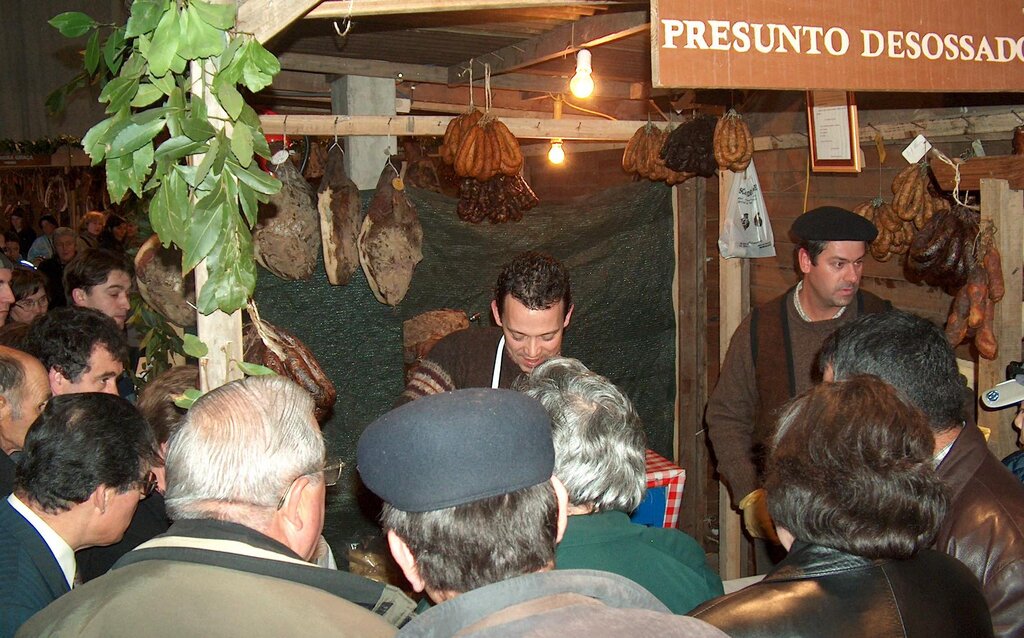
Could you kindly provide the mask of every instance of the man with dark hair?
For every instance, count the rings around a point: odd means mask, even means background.
[[[38,270],[46,276],[48,284],[47,289],[51,309],[67,305],[67,301],[63,281],[64,270],[77,254],[77,235],[72,229],[65,227],[59,227],[53,233],[52,240],[54,251],[51,256],[42,260],[38,266]]]
[[[922,413],[900,399],[896,390],[878,378],[866,375],[814,387],[790,405],[779,421],[775,443],[769,457],[765,485],[769,499],[769,508],[788,556],[760,582],[700,607],[691,614],[724,630],[733,638],[842,636],[848,638],[927,636],[933,638],[984,637],[993,635],[988,610],[976,579],[959,561],[927,548],[941,523],[948,501],[946,487],[932,469],[932,437]]]
[[[45,368],[33,357],[25,353],[11,348],[0,346],[0,450],[0,497],[4,497],[14,489],[15,457],[23,449],[28,428],[40,413],[51,394]]]
[[[127,349],[124,333],[111,319],[98,311],[87,308],[65,307],[52,310],[32,323],[24,343],[25,351],[38,358],[47,370],[51,391],[56,395],[80,392],[102,392],[117,394],[117,378],[123,372]]]
[[[166,477],[164,463],[171,434],[179,428],[187,411],[174,403],[189,388],[198,388],[200,384],[198,365],[172,367],[149,381],[140,393],[136,405],[153,431],[159,452],[157,461],[152,470],[157,482],[157,488],[139,506],[122,539],[117,543],[106,546],[89,548],[75,553],[82,582],[87,582],[108,572],[121,557],[139,545],[167,531],[171,523],[167,513],[164,498],[166,490]]]
[[[8,235],[8,239],[14,239],[19,245],[19,251],[21,255],[26,255],[36,238],[36,234],[32,226],[29,213],[17,207],[10,215],[11,231]]]
[[[846,379],[857,374],[874,374],[893,386],[926,415],[934,440],[934,462],[938,476],[953,489],[950,506],[935,541],[935,547],[962,561],[980,581],[991,613],[996,636],[1004,638],[1024,636],[1024,488],[988,449],[983,433],[974,425],[965,425],[964,390],[954,355],[941,328],[922,318],[900,310],[863,317],[836,331],[822,346],[820,365],[826,381]]]
[[[567,493],[553,473],[555,460],[549,416],[537,401],[514,391],[497,389],[465,389],[425,397],[395,409],[376,420],[363,433],[357,447],[358,469],[365,485],[384,501],[381,519],[392,554],[415,591],[424,591],[438,605],[420,615],[400,630],[399,636],[556,636],[571,626],[574,634],[598,637],[626,635],[723,636],[703,623],[671,614],[654,596],[632,581],[611,573],[586,570],[554,570],[555,547],[566,527]]]
[[[70,305],[95,309],[114,319],[118,326],[123,329],[131,308],[130,293],[132,284],[133,268],[131,261],[125,254],[103,249],[87,249],[75,257],[66,267],[63,274],[63,285]]]
[[[76,580],[75,550],[119,541],[138,504],[154,483],[149,472],[155,453],[155,442],[147,425],[135,407],[120,397],[97,393],[84,393],[52,398],[26,435],[24,451],[17,463],[14,493],[0,503],[0,637],[9,638],[28,618],[70,590]]]
[[[523,252],[505,265],[499,275],[491,304],[492,315],[497,327],[460,330],[439,341],[425,358],[419,361],[399,401],[403,403],[427,395],[456,389],[477,387],[510,388],[515,380],[549,358],[559,355],[564,331],[569,325],[573,310],[569,275],[563,264],[551,256],[536,252]]]
[[[707,429],[718,463],[716,467],[727,483],[734,503],[742,510],[745,526],[750,536],[777,542],[761,484],[765,446],[770,439],[777,413],[782,406],[814,383],[813,366],[821,342],[835,329],[864,314],[883,311],[889,303],[859,288],[867,246],[878,235],[873,223],[837,206],[824,206],[804,213],[794,221],[791,231],[798,241],[796,256],[801,276],[797,285],[779,297],[757,307],[737,326],[721,368],[721,374],[706,410]],[[766,548],[760,547],[757,555],[759,570],[767,566]]]

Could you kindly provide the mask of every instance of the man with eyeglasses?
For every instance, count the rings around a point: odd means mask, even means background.
[[[278,376],[248,378],[216,388],[195,402],[171,436],[165,460],[167,510],[174,522],[167,533],[137,547],[120,559],[111,571],[60,600],[26,624],[20,635],[102,636],[108,638],[160,635],[318,636],[393,636],[415,605],[397,589],[348,573],[312,565],[322,529],[327,485],[338,481],[340,466],[325,459],[325,445],[314,415],[313,398],[291,380]]]
[[[17,459],[14,492],[0,503],[0,638],[10,638],[28,618],[71,590],[76,581],[75,550],[113,543],[121,538],[141,498],[148,492],[151,467],[157,451],[153,435],[138,410],[122,398],[109,394],[87,393],[53,397],[26,434],[23,454]]]

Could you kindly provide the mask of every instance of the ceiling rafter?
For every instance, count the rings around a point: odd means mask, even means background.
[[[320,55],[291,53],[284,53],[278,56],[283,69],[313,73],[340,75],[358,75],[370,77],[380,77],[401,78],[407,81],[449,85],[448,72],[444,67],[399,63],[377,60],[354,59]],[[512,73],[491,78],[491,88],[549,93],[564,93],[567,87],[567,80],[563,78],[521,73]],[[620,81],[602,80],[595,89],[595,96],[600,97],[624,99],[642,99],[647,97],[647,87],[641,82],[632,83]],[[459,80],[453,85],[465,85],[467,80]]]
[[[282,31],[295,21],[301,18],[319,4],[322,0],[241,0],[238,5],[236,28],[240,33],[251,33],[260,43],[265,43]]]
[[[543,35],[516,43],[453,65],[448,68],[448,82],[453,85],[466,76],[465,72],[470,68],[475,77],[483,77],[486,63],[492,76],[539,63],[574,52],[581,48],[593,47],[641,32],[649,29],[649,20],[646,10],[588,17],[558,27]]]
[[[315,9],[308,14],[306,18],[339,18],[381,15],[440,12],[469,11],[500,9],[559,8],[578,6],[582,8],[592,8],[596,6],[620,4],[618,0],[578,0],[574,1],[558,0],[360,0],[353,2],[346,0],[325,0]]]

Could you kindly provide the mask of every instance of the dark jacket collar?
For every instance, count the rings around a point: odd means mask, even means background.
[[[952,499],[954,502],[987,457],[991,454],[987,446],[984,436],[976,426],[968,425],[963,428],[944,459],[936,468],[936,473],[949,487]]]
[[[836,549],[799,541],[795,541],[786,557],[765,577],[764,582],[776,582],[814,578],[837,573],[869,568],[887,562],[846,553]]]
[[[285,555],[292,558],[303,560],[297,554],[288,547],[272,538],[246,526],[232,522],[210,519],[196,519],[192,520],[180,520],[173,523],[164,536],[182,536],[186,537],[236,541],[244,543],[257,548]]]

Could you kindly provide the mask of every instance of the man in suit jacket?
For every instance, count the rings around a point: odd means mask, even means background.
[[[76,569],[74,550],[113,543],[121,538],[141,498],[148,490],[151,465],[155,458],[155,442],[150,429],[135,407],[120,397],[96,392],[53,397],[26,435],[24,451],[16,463],[14,492],[0,503],[0,638],[10,638],[27,619],[73,587]]]
[[[46,371],[37,359],[18,350],[0,345],[0,453],[0,498],[6,497],[13,489],[15,469],[14,454],[22,449],[28,428],[39,415],[51,394]]]

